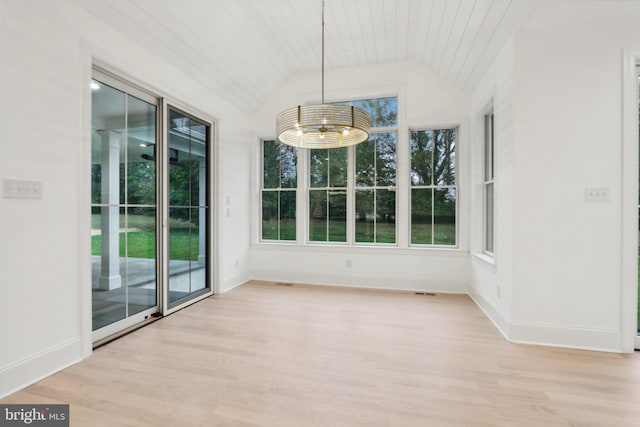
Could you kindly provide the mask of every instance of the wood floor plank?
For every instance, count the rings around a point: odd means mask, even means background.
[[[0,401],[4,403],[70,403],[72,426],[337,426],[592,426],[640,426],[640,356],[518,345],[507,342],[466,295],[417,295],[413,293],[305,285],[286,286],[256,281],[200,302],[96,350],[91,357]]]

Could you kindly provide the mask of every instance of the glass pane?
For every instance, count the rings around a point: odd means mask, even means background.
[[[438,189],[434,190],[434,244],[441,245],[456,245],[456,192],[454,188],[449,189]]]
[[[309,222],[309,241],[327,241],[327,196],[326,191],[322,190],[309,191],[309,213],[310,217]]]
[[[348,148],[340,148],[328,150],[329,152],[329,187],[347,187],[347,166]]]
[[[390,97],[388,98],[381,98],[362,100],[353,101],[353,105],[366,111],[371,115],[371,127],[390,127],[397,126],[397,97]]]
[[[356,190],[356,199],[355,238],[356,242],[376,242],[375,235],[375,199],[373,190]]]
[[[396,132],[391,133],[376,134],[376,186],[395,186],[396,180]]]
[[[278,240],[278,191],[262,191],[262,240]]]
[[[494,217],[494,190],[493,183],[485,184],[485,251],[493,253],[494,249]]]
[[[126,317],[126,300],[125,289],[122,285],[124,281],[120,269],[121,258],[119,252],[120,248],[119,217],[119,208],[115,206],[105,207],[92,207],[92,236],[91,240],[92,262],[92,294],[93,330],[103,327]]]
[[[432,189],[411,189],[411,244],[433,244],[432,233]]]
[[[156,220],[155,207],[143,207],[139,208],[129,208],[126,217],[126,272],[128,291],[128,316],[152,307],[157,304],[156,292]]]
[[[296,240],[296,191],[282,191],[280,194],[280,240]]]
[[[494,153],[493,155],[494,147],[494,132],[493,127],[494,117],[493,113],[485,116],[485,138],[484,145],[485,177],[485,181],[489,181],[493,179],[494,175],[493,165],[494,161],[493,162]]]
[[[92,91],[92,203],[117,204],[124,199],[124,182],[120,182],[120,176],[125,174],[120,165],[124,160],[124,144],[123,137],[125,126],[126,94],[110,86],[100,83],[100,89]]]
[[[192,251],[190,262],[190,292],[193,293],[201,290],[207,287],[206,282],[206,265],[207,255],[205,230],[207,208],[191,208],[190,242]]]
[[[177,112],[170,110],[169,129],[168,165],[169,175],[169,204],[172,206],[192,206],[192,185],[193,176],[196,172],[194,162],[191,153],[191,119]]]
[[[192,119],[189,120],[190,133],[189,150],[188,154],[184,160],[183,165],[187,168],[190,179],[190,200],[191,206],[205,207],[207,205],[206,196],[207,163],[206,160],[206,142],[208,127]],[[176,159],[177,164],[182,161]]]
[[[357,145],[356,146],[356,170],[355,174],[356,178],[356,186],[371,187],[375,186],[375,169],[376,147],[376,143],[377,135],[371,135],[369,140]]]
[[[206,266],[208,257],[207,240],[207,174],[209,131],[209,125],[177,111],[169,110],[169,145],[168,149],[169,177],[169,197],[170,201],[168,245],[169,259],[169,302],[172,303],[208,287]]]
[[[326,149],[318,150],[311,149],[310,152],[310,186],[317,188],[324,188],[328,186],[328,178],[329,150]]]
[[[280,163],[279,159],[280,155],[280,144],[275,141],[263,141],[263,188],[278,188],[279,184],[280,168]]]
[[[126,190],[127,196],[127,203],[134,204],[154,205],[156,196],[155,178],[156,172],[155,162],[156,120],[156,106],[129,95],[127,95],[127,122],[128,126],[127,133],[127,186]]]
[[[296,188],[297,184],[297,148],[288,146],[281,145],[281,159],[280,186],[283,188]]]
[[[434,163],[433,167],[434,171],[434,181],[436,185],[455,185],[456,179],[456,129],[433,130],[435,143],[434,150]]]
[[[411,163],[411,184],[415,186],[418,185],[432,185],[433,142],[433,131],[410,131]]]
[[[171,208],[169,214],[169,233],[168,240],[169,262],[169,300],[172,302],[189,295],[191,287],[190,280],[190,260],[197,259],[198,251],[198,246],[197,237],[193,239],[192,232],[191,208]]]
[[[328,240],[334,242],[346,242],[347,227],[346,218],[347,214],[346,209],[346,192],[339,191],[337,192],[328,192],[329,228],[329,233]]]
[[[169,173],[169,204],[172,206],[190,206],[190,200],[191,196],[190,187],[191,182],[190,175],[190,171],[188,167],[184,167],[184,163],[172,162],[171,159],[168,167]],[[170,149],[170,157],[177,154],[177,150]]]
[[[396,243],[396,226],[395,222],[396,212],[396,192],[385,189],[378,189],[376,192],[376,242],[381,243]]]

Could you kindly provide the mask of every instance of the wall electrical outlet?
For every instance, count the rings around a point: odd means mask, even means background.
[[[603,187],[598,188],[585,188],[585,202],[609,202],[609,188]]]
[[[33,199],[42,199],[42,182],[38,181],[33,181],[10,179],[3,179],[3,197],[6,198]]]

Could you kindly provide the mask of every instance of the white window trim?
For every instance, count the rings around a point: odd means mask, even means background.
[[[462,123],[456,123],[454,124],[427,126],[412,126],[408,128],[406,146],[407,144],[407,157],[408,161],[407,178],[408,187],[407,188],[408,210],[407,243],[409,248],[431,250],[435,249],[442,250],[460,250],[460,244],[460,172],[459,167],[460,163],[459,150]],[[455,185],[449,185],[441,186],[435,185],[415,186],[411,185],[411,155],[410,144],[411,132],[416,131],[440,130],[443,129],[456,129],[456,146],[455,150],[456,164],[456,176]],[[411,220],[412,204],[411,190],[416,188],[437,189],[454,188],[456,193],[455,230],[455,245],[429,244],[418,244],[411,243],[411,232],[412,224]],[[432,218],[432,233],[434,226],[434,218]]]
[[[298,217],[299,207],[298,200],[299,196],[300,160],[300,149],[298,149],[296,160],[296,188],[281,188],[283,187],[265,189],[264,184],[264,142],[269,141],[273,141],[278,142],[276,138],[259,138],[259,178],[258,201],[258,226],[257,224],[258,234],[257,239],[259,243],[270,244],[295,245],[299,239],[299,224]],[[263,214],[262,197],[263,191],[274,192],[279,193],[283,191],[291,192],[295,192],[296,196],[296,239],[290,240],[284,240],[280,239],[280,224],[278,224],[278,239],[263,239]],[[280,221],[280,205],[278,202],[278,221]]]
[[[482,128],[483,132],[482,143],[482,176],[483,202],[482,249],[482,253],[491,259],[495,259],[496,247],[496,209],[495,162],[495,118],[493,104],[483,113],[483,123]],[[487,215],[488,211],[487,200],[487,189],[490,184],[493,188],[492,207],[492,250],[487,250]],[[492,172],[490,178],[487,180],[487,145],[489,137],[487,127],[487,120],[491,116],[491,136],[490,153],[491,157],[489,167]]]

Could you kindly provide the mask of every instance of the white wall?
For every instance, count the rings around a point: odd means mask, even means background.
[[[351,69],[331,70],[326,72],[327,101],[397,95],[399,99],[398,177],[408,177],[409,159],[407,138],[409,128],[429,126],[460,125],[459,150],[459,177],[460,207],[459,250],[409,249],[407,232],[409,220],[408,203],[408,182],[398,179],[398,210],[397,214],[398,248],[364,248],[309,245],[290,245],[259,243],[259,138],[275,138],[275,116],[281,111],[295,105],[320,101],[320,73],[295,75],[275,93],[254,116],[252,121],[254,132],[253,145],[252,220],[251,273],[253,278],[278,281],[438,291],[443,292],[466,292],[469,280],[468,241],[467,155],[468,139],[468,97],[424,67],[412,62]],[[351,260],[351,267],[347,267],[347,259]]]
[[[472,95],[473,110],[471,114],[472,132],[471,163],[471,253],[471,295],[505,335],[509,334],[509,323],[511,318],[513,283],[512,271],[513,257],[513,162],[515,140],[514,129],[514,44],[512,39],[503,49]],[[494,113],[494,218],[495,234],[493,258],[484,254],[484,201],[483,197],[484,167],[484,117],[492,108]]]
[[[517,340],[621,351],[621,268],[622,92],[622,52],[625,47],[640,47],[640,2],[577,2],[549,2],[541,6],[517,38],[515,66],[516,128],[514,214],[514,253],[513,338]],[[610,188],[610,201],[605,203],[585,203],[585,190],[588,186]],[[635,228],[623,232],[636,233]]]
[[[248,277],[249,201],[247,195],[249,168],[248,134],[245,117],[214,94],[205,92],[197,82],[182,74],[115,30],[104,26],[65,0],[0,1],[0,177],[41,181],[43,186],[42,200],[0,199],[0,263],[2,295],[0,305],[0,397],[90,354],[91,338],[90,218],[89,142],[90,98],[89,83],[92,57],[124,72],[127,76],[197,109],[218,120],[220,175],[218,185],[221,200],[230,195],[231,216],[221,215],[219,227],[221,231],[219,286],[224,290],[244,281]]]
[[[512,47],[507,46],[474,95],[475,115],[487,96],[496,96],[496,145],[497,235],[495,268],[472,256],[472,286],[474,297],[512,341],[614,351],[630,351],[629,338],[622,335],[623,331],[633,332],[632,319],[622,312],[623,300],[634,297],[630,291],[622,292],[621,263],[622,233],[637,233],[636,229],[622,230],[622,80],[623,49],[640,47],[640,3],[620,1],[547,1],[540,4],[524,27],[515,36]],[[604,187],[610,189],[610,202],[585,203],[585,188]],[[481,242],[481,223],[473,221],[472,248],[476,250],[476,241]],[[473,166],[482,160],[479,148],[481,134],[476,133]],[[481,212],[481,205],[474,199],[471,215]],[[474,194],[478,194],[479,177],[474,174]],[[496,290],[500,285],[503,298],[497,298]]]

